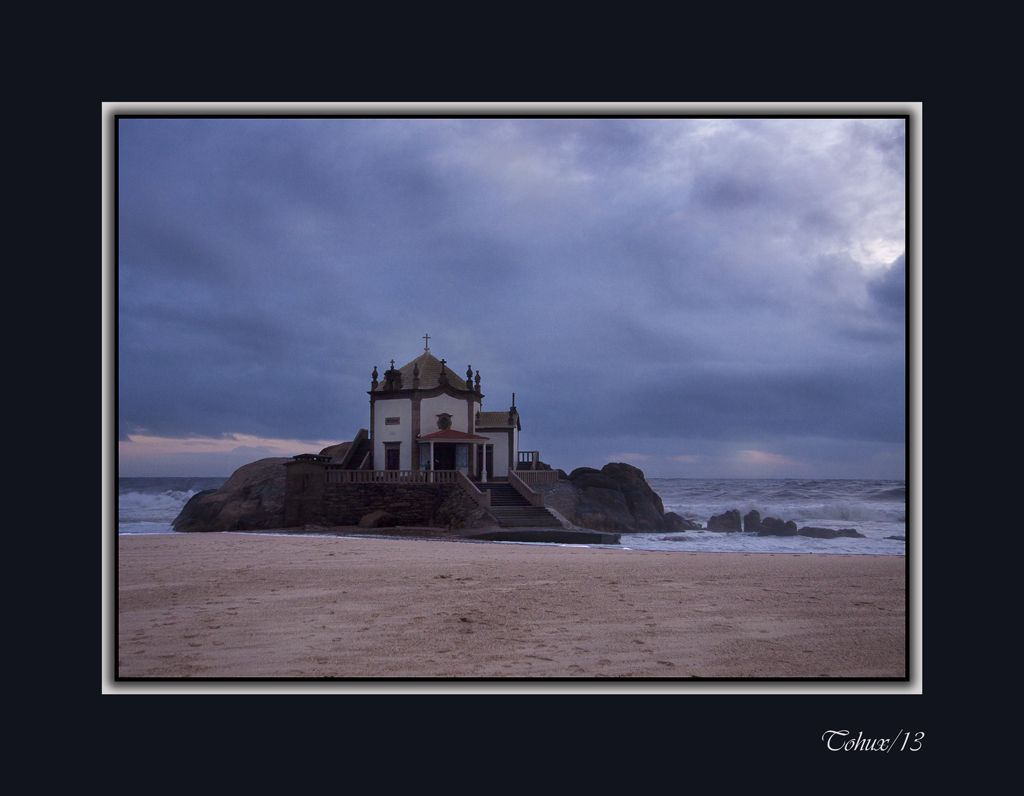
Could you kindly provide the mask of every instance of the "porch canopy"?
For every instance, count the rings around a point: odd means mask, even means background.
[[[469,456],[469,447],[478,444],[491,442],[490,438],[451,429],[446,429],[431,434],[416,437],[421,446],[420,463],[420,469],[425,469],[423,464],[428,463],[431,469],[441,469],[434,465],[439,460],[435,456],[435,444],[447,446],[455,446],[466,445],[464,449],[467,459],[465,466],[468,470],[476,459],[476,455]],[[454,464],[450,469],[458,469],[458,464],[453,455],[452,460]],[[429,445],[429,454],[424,449],[424,445]],[[445,456],[446,461],[449,456]]]

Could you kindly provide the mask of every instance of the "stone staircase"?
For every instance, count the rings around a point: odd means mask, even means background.
[[[489,490],[491,502],[490,512],[497,520],[501,528],[519,527],[562,527],[561,522],[557,519],[544,507],[534,507],[511,485],[507,483],[494,482],[480,485],[481,490]]]
[[[357,445],[356,449],[352,454],[347,463],[344,469],[351,470],[359,469],[360,465],[371,449],[371,443],[369,439],[363,438]]]

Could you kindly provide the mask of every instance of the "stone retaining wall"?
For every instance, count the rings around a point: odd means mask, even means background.
[[[475,501],[457,484],[396,484],[374,483],[351,484],[339,483],[318,484],[312,489],[296,489],[285,496],[285,518],[287,526],[293,527],[311,523],[330,525],[357,525],[362,517],[375,511],[387,511],[398,525],[425,525],[436,524],[457,527],[477,508]],[[443,516],[435,517],[444,505]]]
[[[374,511],[383,510],[391,514],[399,525],[426,525],[430,523],[435,513],[452,490],[462,490],[458,485],[430,484],[382,484],[378,483],[350,484],[329,483],[325,485],[321,506],[323,520],[332,525],[357,525],[362,517]]]
[[[457,482],[444,484],[367,482],[363,483],[326,482],[323,462],[308,460],[296,460],[285,465],[286,479],[284,502],[285,527],[298,527],[308,524],[337,525],[358,525],[361,519],[372,512],[384,511],[391,515],[390,524],[461,528],[481,518],[485,513]]]

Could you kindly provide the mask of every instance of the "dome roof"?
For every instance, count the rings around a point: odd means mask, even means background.
[[[440,377],[442,366],[441,361],[428,352],[424,352],[421,356],[397,370],[398,377],[395,381],[394,389],[413,389],[414,370],[418,369],[418,388],[422,390],[429,390],[440,386]],[[473,390],[472,385],[456,374],[446,360],[444,368],[448,384],[452,387],[459,390]],[[387,376],[390,371],[386,371],[384,377],[373,392],[386,392]]]

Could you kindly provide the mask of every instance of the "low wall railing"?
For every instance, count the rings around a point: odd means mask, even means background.
[[[490,491],[482,491],[464,474],[457,470],[458,482],[470,496],[474,498],[478,505],[483,508],[489,509],[491,504],[490,495]]]
[[[557,482],[558,478],[558,471],[554,470],[518,470],[514,472],[518,478],[527,484],[544,484]]]
[[[518,458],[517,470],[522,470],[529,469],[536,470],[539,462],[539,451],[519,451]]]
[[[518,471],[509,471],[508,482],[516,489],[518,493],[531,503],[532,506],[544,507],[544,493],[534,490],[524,482],[519,476]]]
[[[453,484],[458,482],[459,470],[384,470],[356,470],[326,469],[326,483],[383,483],[406,484]]]

